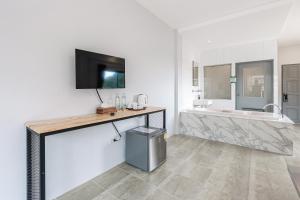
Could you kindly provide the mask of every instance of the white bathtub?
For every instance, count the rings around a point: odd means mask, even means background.
[[[288,155],[292,155],[293,149],[293,143],[290,138],[293,131],[293,122],[288,117],[273,113],[250,111],[228,110],[223,110],[199,108],[188,109],[181,112],[179,122],[179,133],[183,134],[196,136],[202,138],[251,148]]]

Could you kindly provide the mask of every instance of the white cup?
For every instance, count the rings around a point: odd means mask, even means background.
[[[135,111],[136,110],[138,109],[138,104],[135,102],[133,104],[132,102],[132,107]]]
[[[144,107],[144,105],[139,105],[138,104],[137,109],[143,109]]]

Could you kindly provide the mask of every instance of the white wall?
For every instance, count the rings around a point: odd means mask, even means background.
[[[279,85],[279,94],[282,94],[282,83],[281,85],[282,79],[282,67],[283,65],[294,64],[299,64],[300,62],[300,45],[296,45],[292,46],[278,47],[278,59]],[[281,104],[281,97],[279,103]]]
[[[181,95],[182,91],[182,38],[181,34],[177,31],[176,30],[175,47],[176,56],[175,67],[175,110],[175,127],[174,133],[177,133],[177,131],[179,127],[179,114],[181,109],[182,101]]]
[[[224,64],[232,64],[232,75],[235,75],[235,63],[241,62],[245,62],[263,60],[267,60],[271,59],[274,60],[274,102],[278,102],[278,83],[277,79],[278,75],[277,71],[277,42],[274,40],[267,40],[263,41],[248,43],[226,46],[214,49],[201,50],[199,54],[196,58],[200,64],[200,87],[203,92],[204,90],[204,81],[203,66],[217,65]],[[213,100],[213,108],[231,109],[235,109],[235,84],[231,84],[231,100]],[[187,83],[191,80],[186,79],[182,81]],[[202,92],[201,98],[204,99],[204,93]],[[184,107],[192,106],[186,102],[187,103]],[[183,67],[188,67],[187,65]]]
[[[281,65],[292,64],[296,64],[300,63],[300,45],[297,45],[293,46],[279,47],[278,52],[278,62],[281,67]]]
[[[105,100],[117,93],[126,93],[128,97],[140,93],[145,93],[149,95],[150,104],[167,107],[167,127],[172,134],[173,130],[174,106],[174,66],[175,58],[174,47],[175,39],[174,31],[138,5],[134,0],[93,0],[89,1],[71,0],[60,1],[56,0],[47,0],[43,1],[33,0],[24,1],[16,0],[5,0],[0,2],[0,92],[1,96],[0,111],[0,132],[1,136],[0,147],[1,168],[0,173],[0,199],[18,200],[26,198],[26,159],[25,128],[24,123],[27,121],[93,113],[98,105],[98,100],[94,90],[75,90],[74,49],[78,48],[126,58],[126,90],[109,90],[101,91]],[[59,135],[50,136],[46,141],[46,177],[47,185],[46,192],[48,200],[95,176],[124,161],[124,141],[109,144],[115,134],[111,125],[106,125],[79,130]],[[128,123],[117,123],[121,130],[137,125],[135,119]]]
[[[191,91],[198,88],[194,88],[192,85],[192,73],[193,61],[197,61],[198,55],[199,52],[194,48],[192,44],[185,40],[182,40],[182,52],[181,57],[182,55],[181,69],[180,71],[182,80],[181,83],[181,94],[180,96],[181,100],[180,109],[184,109],[191,106],[196,95]]]

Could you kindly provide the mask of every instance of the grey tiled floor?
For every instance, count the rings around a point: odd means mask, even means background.
[[[292,138],[294,142],[293,149],[293,156],[291,156],[285,157],[288,167],[289,172],[296,188],[299,195],[300,193],[300,127],[299,125],[295,126],[296,132],[296,133]]]
[[[192,200],[196,199],[201,200],[295,200],[299,199],[288,172],[284,156],[265,152],[252,150],[245,148],[217,142],[208,141],[193,137],[180,135],[176,135],[168,139],[168,159],[163,165],[152,173],[146,173],[139,170],[124,163],[116,167],[71,191],[58,198],[60,200],[158,200]]]

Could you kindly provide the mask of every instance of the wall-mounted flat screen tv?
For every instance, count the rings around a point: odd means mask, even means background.
[[[76,58],[76,89],[95,89],[99,88],[104,89],[121,88],[125,88],[125,59],[117,57],[101,54],[86,51],[77,49],[75,50]]]

